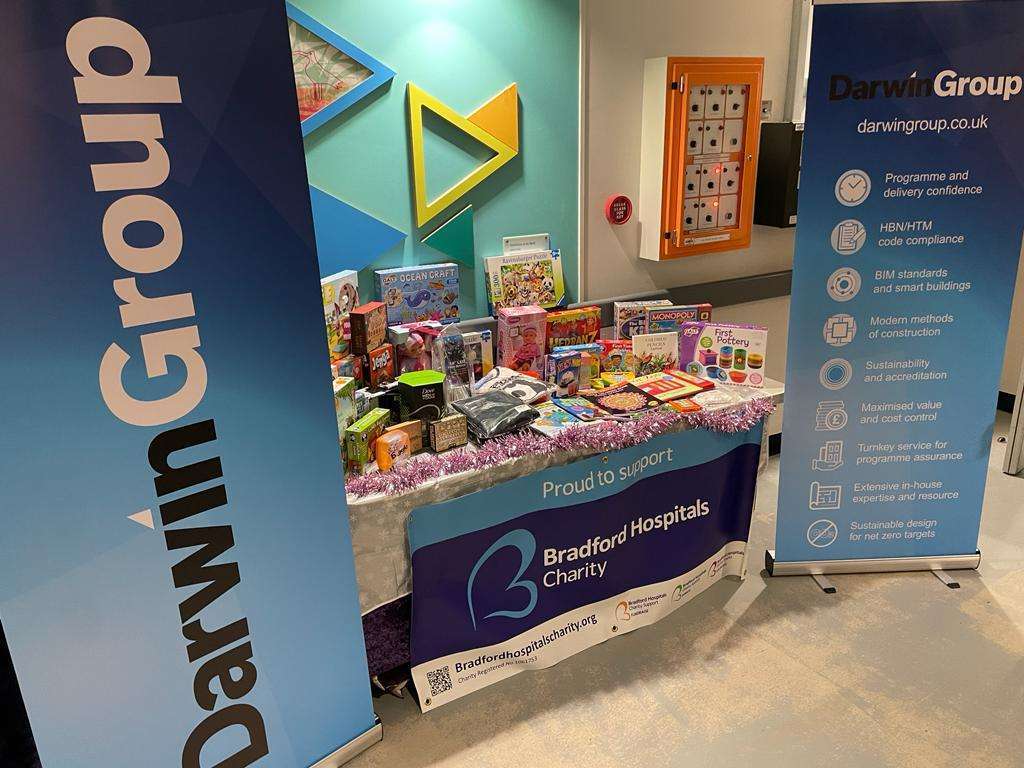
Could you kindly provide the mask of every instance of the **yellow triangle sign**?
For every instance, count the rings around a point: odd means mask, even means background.
[[[510,146],[414,84],[410,83],[408,87],[408,96],[413,165],[414,187],[417,225],[422,226],[514,157],[518,152]],[[424,108],[429,109],[437,115],[483,144],[497,154],[432,201],[427,201],[422,112]],[[488,122],[495,122],[487,112]],[[504,126],[499,119],[497,125]]]
[[[504,143],[515,151],[519,151],[518,105],[517,84],[513,83],[467,117],[470,121]]]

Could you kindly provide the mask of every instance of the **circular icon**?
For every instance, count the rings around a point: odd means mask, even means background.
[[[842,205],[849,207],[860,205],[868,196],[871,189],[871,181],[866,172],[858,169],[852,169],[841,174],[835,185],[835,196]]]
[[[857,325],[855,320],[850,314],[834,314],[826,320],[823,330],[824,341],[834,347],[842,347],[853,341],[857,331]]]
[[[829,546],[837,540],[838,536],[838,530],[837,525],[833,521],[826,519],[820,519],[815,521],[808,527],[806,535],[808,543],[817,548],[824,548]]]
[[[852,365],[846,360],[842,358],[834,358],[825,362],[820,369],[819,378],[821,384],[826,388],[834,391],[842,389],[850,383],[853,375]]]
[[[841,267],[831,274],[827,282],[827,292],[832,299],[839,302],[845,302],[854,298],[859,292],[861,285],[861,279],[859,274],[855,269],[848,267]]]
[[[838,253],[844,255],[851,255],[859,251],[863,246],[866,240],[866,231],[862,223],[854,219],[846,219],[837,224],[832,231],[830,239],[833,249]]]

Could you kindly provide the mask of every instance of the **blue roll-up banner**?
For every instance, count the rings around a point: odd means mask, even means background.
[[[1024,204],[1024,65],[1018,43],[1024,36],[1024,3],[979,1],[815,5],[789,334],[783,450],[775,561],[782,562],[974,555],[976,551],[1008,319],[1021,244]]]
[[[80,768],[308,766],[374,728],[342,482],[309,201],[284,8],[280,0],[73,1],[7,3],[0,31],[0,198],[3,202],[0,272],[0,338],[3,344],[0,614],[43,765]]]
[[[725,576],[743,576],[755,489],[762,425],[745,432],[726,436],[699,429],[662,435],[637,446],[533,474],[447,502],[414,510],[408,523],[414,585],[411,636],[412,674],[425,712],[522,671],[547,667],[588,647],[658,621]]]

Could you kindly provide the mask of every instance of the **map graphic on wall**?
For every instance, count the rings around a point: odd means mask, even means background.
[[[302,133],[306,135],[394,77],[394,71],[290,3],[286,3],[289,33]]]
[[[300,119],[305,120],[331,103],[371,76],[371,71],[295,21],[290,19],[288,25]]]

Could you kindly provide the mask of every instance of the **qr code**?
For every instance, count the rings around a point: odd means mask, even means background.
[[[429,685],[431,696],[436,696],[452,689],[452,684],[449,665],[437,670],[427,672],[427,681]]]

